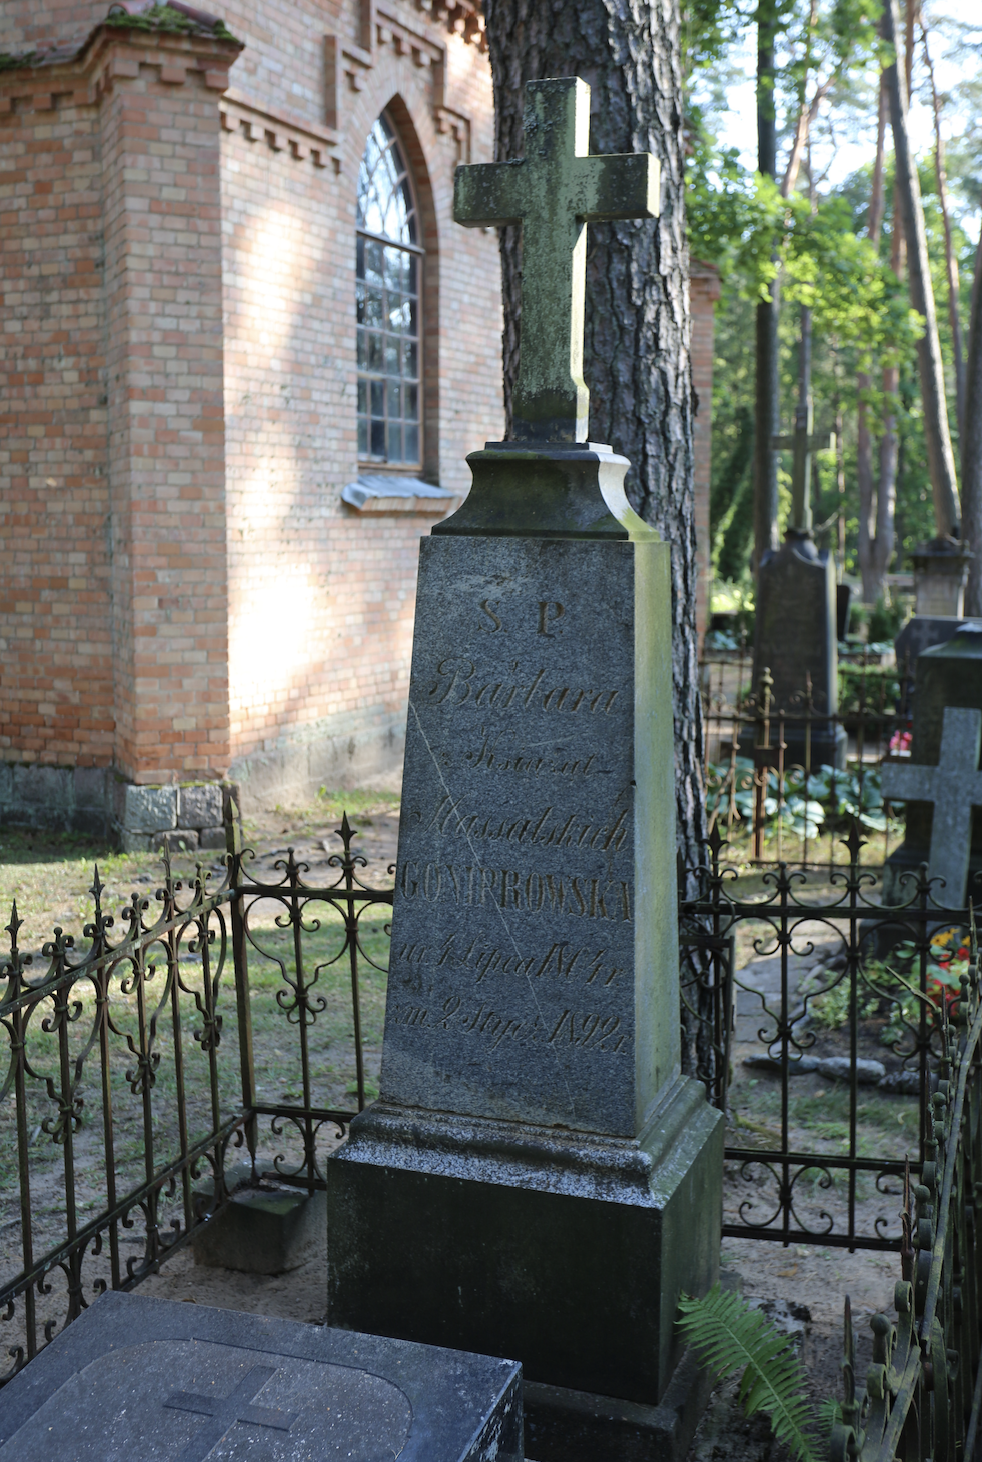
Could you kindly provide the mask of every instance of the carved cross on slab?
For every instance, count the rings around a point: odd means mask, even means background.
[[[882,796],[888,800],[929,802],[934,804],[929,860],[929,876],[944,878],[944,891],[935,893],[936,901],[946,907],[961,909],[966,906],[966,890],[971,844],[973,808],[982,807],[982,774],[979,770],[980,740],[982,736],[982,713],[979,709],[945,707],[941,746],[938,766],[897,762],[885,762],[882,769]]]
[[[790,435],[779,435],[772,438],[773,450],[794,450],[792,485],[792,528],[799,533],[810,533],[812,526],[811,493],[811,462],[813,451],[834,450],[836,443],[835,433],[815,434],[813,430],[813,404],[809,395],[807,403],[796,408],[795,431]]]
[[[660,175],[658,159],[648,154],[589,156],[590,87],[579,78],[561,78],[527,83],[524,118],[525,158],[520,160],[458,167],[455,175],[454,218],[460,224],[477,227],[521,223],[523,228],[522,298],[520,372],[513,400],[513,431],[518,441],[587,441],[589,394],[582,377],[587,223],[658,216]]]
[[[261,1389],[276,1373],[275,1367],[255,1366],[243,1378],[228,1397],[207,1396],[184,1392],[172,1392],[164,1401],[164,1406],[199,1414],[209,1418],[209,1422],[190,1441],[181,1455],[180,1462],[202,1462],[233,1427],[240,1423],[288,1432],[298,1418],[296,1414],[250,1404]]]

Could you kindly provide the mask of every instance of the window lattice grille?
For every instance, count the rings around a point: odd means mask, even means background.
[[[357,393],[358,452],[360,460],[418,466],[420,462],[420,428],[419,251],[416,245],[416,215],[407,168],[392,127],[380,116],[369,135],[358,178],[356,291],[357,311]]]

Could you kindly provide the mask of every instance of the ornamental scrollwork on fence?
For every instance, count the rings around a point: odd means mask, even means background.
[[[227,852],[216,873],[199,866],[188,884],[174,876],[166,850],[159,887],[131,895],[117,920],[105,910],[105,887],[97,867],[91,889],[92,907],[79,944],[59,926],[37,954],[25,953],[16,905],[7,926],[8,951],[0,960],[0,1028],[7,1044],[0,1084],[0,1160],[10,1177],[0,1191],[4,1270],[0,1275],[0,1386],[4,1383],[107,1288],[129,1290],[155,1271],[228,1203],[234,1181],[274,1177],[312,1190],[323,1186],[322,1140],[337,1140],[367,1098],[359,1005],[362,968],[385,969],[362,935],[366,910],[391,910],[392,889],[372,889],[359,878],[366,860],[351,850],[355,833],[345,816],[339,829],[343,851],[327,860],[338,878],[326,888],[310,888],[292,851],[273,868],[278,877],[268,885],[249,878],[234,804],[226,808]],[[320,995],[326,969],[344,963],[338,1031],[356,1071],[355,1100],[315,1106],[309,1032],[324,1010]],[[261,1009],[263,1020],[282,1022],[285,1065],[296,1071],[287,1100],[258,1101],[253,1012]],[[271,951],[282,978],[250,991],[249,948],[257,961],[269,931],[250,928],[250,911],[262,904],[277,911],[271,927],[287,948]],[[310,964],[303,940],[317,935],[324,919],[337,925],[338,949]],[[271,1153],[258,1142],[262,1118],[281,1141]]]
[[[918,1182],[905,1181],[900,1278],[895,1286],[894,1315],[878,1314],[871,1321],[875,1345],[863,1396],[858,1392],[854,1370],[854,1337],[848,1299],[845,1307],[844,1400],[831,1440],[831,1462],[892,1462],[896,1458],[950,1462],[975,1456],[982,1394],[982,1283],[977,1218],[982,1192],[982,1015],[972,922],[972,964],[962,982],[961,997],[946,1013],[938,1086],[931,1099],[930,1128]]]

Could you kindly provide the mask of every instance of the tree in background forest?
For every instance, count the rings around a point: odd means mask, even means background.
[[[792,415],[798,350],[797,321],[801,307],[814,311],[813,387],[817,428],[840,431],[839,459],[818,461],[815,512],[817,537],[843,546],[847,573],[861,572],[866,600],[879,598],[896,541],[903,554],[936,531],[918,346],[924,321],[910,311],[905,236],[898,212],[888,99],[880,77],[888,53],[877,33],[881,23],[881,0],[853,5],[826,0],[789,0],[780,13],[773,75],[779,158],[773,180],[746,169],[716,141],[730,86],[741,80],[733,58],[748,60],[739,32],[760,12],[705,0],[688,18],[690,152],[687,195],[692,253],[720,264],[725,289],[717,314],[717,354],[713,433],[712,549],[715,574],[748,595],[755,526],[751,462],[762,453],[753,424],[757,400],[752,357],[757,303],[780,278],[778,415],[786,421]],[[970,295],[957,281],[974,273],[975,255],[963,221],[978,209],[982,148],[969,80],[955,98],[938,95],[930,55],[982,47],[982,28],[935,30],[912,10],[903,60],[913,66],[913,86],[940,119],[958,101],[971,120],[962,136],[918,160],[915,180],[923,200],[924,235],[932,293],[949,307],[938,311],[938,333],[953,426],[956,420],[957,382],[953,320],[968,340],[965,363],[966,422],[972,364],[982,353],[967,331]],[[826,176],[839,142],[868,137],[871,162],[833,187]],[[982,439],[975,448],[975,512],[982,530]],[[968,477],[969,427],[964,434],[965,536],[972,539]],[[982,536],[976,532],[981,555],[973,564],[982,596]],[[787,508],[786,479],[782,472],[779,503],[782,520]],[[925,59],[915,66],[915,33]]]

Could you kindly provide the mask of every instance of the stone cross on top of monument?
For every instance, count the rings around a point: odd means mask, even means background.
[[[928,872],[930,877],[944,879],[945,889],[933,891],[936,902],[945,908],[962,909],[966,906],[966,889],[971,849],[973,810],[982,807],[982,773],[979,769],[982,712],[978,708],[945,706],[943,714],[943,728],[938,766],[888,761],[882,767],[882,796],[888,800],[933,802],[933,812]]]
[[[523,228],[522,319],[519,380],[513,397],[513,434],[519,441],[586,442],[588,433],[589,393],[582,376],[586,264],[586,223],[658,216],[660,172],[658,160],[648,153],[589,156],[590,87],[578,77],[528,82],[524,115],[525,159],[458,167],[455,177],[454,218],[460,224],[476,227],[521,223]]]
[[[773,450],[793,450],[792,500],[791,531],[803,535],[810,534],[812,526],[811,491],[811,462],[813,451],[834,450],[836,443],[835,433],[815,434],[813,430],[813,404],[810,394],[805,404],[799,405],[796,412],[794,433],[790,435],[779,435],[772,438]]]

